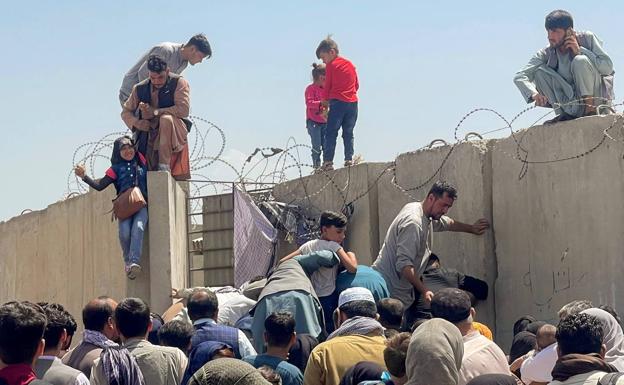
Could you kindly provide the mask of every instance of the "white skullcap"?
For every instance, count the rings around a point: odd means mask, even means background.
[[[354,301],[367,301],[375,303],[374,298],[370,290],[362,287],[354,287],[343,290],[340,294],[338,302],[338,307],[340,307],[347,303]]]

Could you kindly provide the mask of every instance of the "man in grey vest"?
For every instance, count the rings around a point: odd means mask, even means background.
[[[63,356],[62,362],[67,365],[82,372],[89,379],[91,372],[95,360],[100,357],[102,350],[108,347],[116,346],[119,340],[119,336],[113,320],[114,311],[117,306],[117,302],[108,297],[103,296],[92,300],[83,308],[82,314],[84,329],[83,339],[78,346]]]
[[[62,363],[58,357],[62,348],[68,340],[68,330],[74,329],[76,324],[72,316],[64,309],[62,305],[51,303],[49,304],[44,304],[43,309],[47,318],[47,322],[44,334],[45,348],[42,355],[38,357],[34,366],[34,370],[37,377],[54,385],[90,385],[88,378],[80,371]]]
[[[172,73],[167,63],[161,58],[157,56],[150,56],[147,65],[149,77],[145,80],[135,85],[128,99],[124,104],[121,116],[126,125],[135,133],[138,151],[144,154],[147,159],[149,170],[169,171],[177,179],[189,179],[191,174],[188,165],[188,150],[184,156],[183,150],[187,149],[187,135],[190,128],[190,123],[187,119],[190,108],[190,90],[189,83],[182,77]],[[172,172],[176,165],[181,163],[184,165],[177,172]]]
[[[536,106],[554,108],[556,117],[546,122],[546,124],[574,119],[578,117],[594,115],[601,112],[612,111],[611,104],[613,97],[613,63],[602,47],[602,42],[591,32],[577,32],[573,30],[573,17],[565,10],[555,10],[546,16],[545,25],[550,46],[538,51],[524,68],[516,73],[514,81],[528,104],[534,101]]]
[[[148,73],[147,62],[149,57],[153,55],[160,57],[169,65],[171,71],[179,76],[188,64],[195,65],[212,56],[212,51],[209,42],[204,34],[197,34],[189,39],[186,44],[165,42],[159,44],[153,47],[139,58],[139,59],[125,75],[119,93],[119,98],[122,106],[129,97],[133,87],[140,82],[148,78]]]

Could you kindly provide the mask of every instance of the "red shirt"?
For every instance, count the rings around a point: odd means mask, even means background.
[[[326,64],[326,76],[324,88],[324,100],[336,99],[347,102],[358,102],[357,91],[359,88],[359,84],[355,66],[348,60],[342,57],[338,56],[330,63]]]
[[[326,120],[322,114],[321,116],[321,101],[323,97],[323,88],[314,84],[310,84],[305,90],[306,112],[306,118],[318,123],[326,123]]]

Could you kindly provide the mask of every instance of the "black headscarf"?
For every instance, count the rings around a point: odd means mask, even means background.
[[[384,370],[378,363],[362,361],[347,370],[341,380],[339,385],[356,385],[364,381],[369,381],[380,380]]]
[[[314,337],[308,334],[297,334],[295,344],[291,348],[289,352],[288,362],[297,367],[304,373],[307,363],[307,362],[312,350],[319,344],[318,340]]]
[[[514,336],[518,334],[518,333],[522,331],[526,331],[529,324],[530,324],[537,321],[534,317],[529,315],[525,315],[517,320],[514,324],[514,326],[513,330]]]
[[[546,323],[548,322],[541,321],[537,321],[530,324],[529,324],[526,330],[527,331],[532,333],[536,335],[538,330],[543,326],[548,324]]]
[[[533,333],[526,331],[522,331],[515,335],[512,343],[509,355],[509,364],[513,363],[516,359],[524,355],[530,351],[536,348],[537,344],[536,337]]]
[[[132,140],[129,136],[124,136],[115,140],[113,144],[113,150],[111,156],[111,164],[114,165],[125,161],[121,156],[121,150],[123,146],[128,145],[134,147],[134,144]],[[136,157],[136,152],[135,155]]]
[[[510,375],[500,374],[486,374],[474,378],[466,384],[469,385],[517,385],[518,383],[515,377]]]

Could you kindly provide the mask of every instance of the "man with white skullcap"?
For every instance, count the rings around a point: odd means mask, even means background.
[[[316,347],[310,355],[304,375],[304,385],[338,385],[347,370],[359,362],[364,361],[376,363],[385,369],[383,353],[385,346],[384,328],[377,320],[378,316],[374,297],[368,289],[359,287],[355,287],[344,290],[339,296],[338,305],[335,316],[336,321],[336,330],[329,336],[327,340]]]

